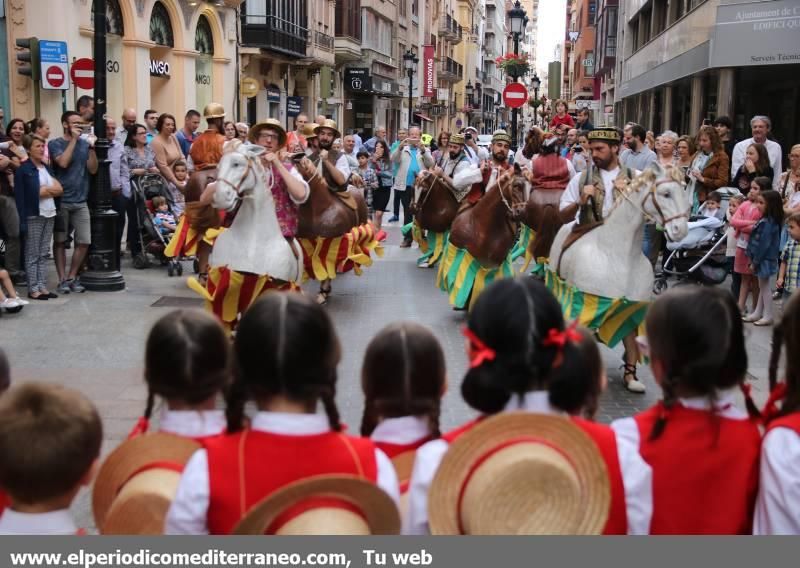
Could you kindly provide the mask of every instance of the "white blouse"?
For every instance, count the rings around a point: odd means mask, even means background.
[[[206,449],[196,451],[185,466],[176,495],[168,512],[165,523],[165,534],[209,534],[207,519],[210,497],[208,459]],[[323,414],[301,414],[266,412],[258,412],[252,419],[251,426],[253,430],[283,435],[307,436],[320,434],[330,431],[329,419]],[[391,461],[381,450],[376,449],[375,454],[377,465],[377,485],[387,493],[395,502],[399,504],[399,486],[396,473]]]
[[[185,437],[195,438],[218,435],[226,431],[227,423],[224,410],[212,410],[198,411],[194,410],[178,411],[165,408],[160,416],[158,431]]]
[[[757,535],[800,535],[800,435],[791,429],[780,426],[769,431],[762,441],[760,469],[760,487],[755,509],[753,533]]]
[[[628,524],[628,534],[648,534],[652,508],[642,507],[641,503],[652,502],[652,474],[650,469],[638,453],[637,448],[629,445],[617,436],[617,448],[625,493],[626,508]],[[427,500],[429,490],[438,467],[448,448],[448,443],[441,438],[423,445],[417,452],[409,489],[409,512],[403,524],[403,534],[416,535],[430,534],[428,523]],[[562,411],[550,405],[547,391],[531,391],[521,398],[514,395],[502,412],[522,411],[555,415],[566,415]]]
[[[39,216],[46,218],[56,217],[56,207],[54,198],[50,197],[40,197],[39,206]],[[42,166],[37,168],[38,171],[40,188],[52,185],[53,181],[46,167]]]
[[[373,441],[401,445],[408,444],[412,444],[431,435],[431,430],[428,421],[425,417],[415,416],[405,416],[403,417],[385,419],[376,426],[370,437]]]
[[[0,518],[0,534],[5,535],[75,535],[78,530],[68,509],[64,509],[42,513],[22,513],[7,508]]]

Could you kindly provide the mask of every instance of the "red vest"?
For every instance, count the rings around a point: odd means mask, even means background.
[[[7,495],[4,491],[0,490],[0,516],[10,504],[10,500]]]
[[[611,502],[609,516],[603,534],[622,535],[627,534],[627,517],[624,487],[621,470],[618,458],[616,439],[614,432],[610,427],[574,417],[572,417],[573,421],[594,440],[605,462],[608,469],[611,492]],[[481,417],[443,435],[442,438],[451,444],[458,438],[480,422],[485,417]]]
[[[767,427],[767,432],[775,428],[781,427],[790,429],[794,431],[800,436],[800,412],[794,412],[787,415],[778,417],[770,421]]]
[[[754,421],[723,418],[708,411],[691,409],[678,405],[669,410],[665,428],[660,437],[653,441],[648,439],[662,408],[660,404],[635,416],[640,438],[640,455],[653,469],[653,511],[650,534],[751,534],[754,509],[758,490],[759,462],[761,435]]]
[[[208,453],[209,488],[209,506],[207,520],[210,534],[230,534],[236,524],[251,507],[270,494],[286,485],[304,478],[327,474],[351,474],[373,481],[377,481],[377,465],[375,457],[375,445],[368,439],[352,437],[334,431],[315,435],[291,436],[251,430],[246,430],[233,434],[216,437],[206,441],[205,446]]]
[[[473,184],[473,185],[466,197],[469,203],[474,204],[483,196],[488,188],[489,179],[491,178],[493,168],[491,166],[482,172],[482,182]],[[513,166],[507,162],[504,162],[497,167],[503,172]],[[490,164],[495,164],[491,160]]]
[[[533,177],[532,186],[534,190],[561,190],[565,189],[570,180],[569,172],[567,164],[567,160],[555,153],[554,154],[540,155],[532,164],[532,169]]]

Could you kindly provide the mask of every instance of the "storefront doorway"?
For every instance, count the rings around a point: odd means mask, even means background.
[[[206,16],[201,15],[198,20],[195,36],[195,50],[201,54],[195,61],[196,109],[203,109],[208,103],[212,102],[213,94],[213,60],[214,46],[212,33],[210,24]]]
[[[171,112],[175,115],[175,89],[170,85],[170,80],[173,63],[173,57],[172,50],[174,46],[174,38],[172,24],[166,7],[160,2],[156,2],[153,7],[149,27],[149,39],[156,44],[150,51],[149,71],[150,79],[150,90],[151,108],[155,109],[160,112]]]

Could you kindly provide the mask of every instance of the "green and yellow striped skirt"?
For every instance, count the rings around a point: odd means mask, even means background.
[[[569,321],[577,319],[580,325],[597,331],[600,340],[610,347],[614,347],[627,335],[642,328],[649,304],[645,301],[634,301],[623,298],[610,298],[599,296],[584,292],[562,279],[553,271],[547,268],[544,273],[546,287],[555,295],[561,305],[565,319]]]
[[[417,260],[417,264],[420,265],[427,262],[429,267],[433,266],[440,261],[447,245],[449,241],[449,230],[443,233],[437,233],[429,230],[425,232],[415,219],[412,223],[409,223],[402,227],[401,231],[405,239],[410,235],[413,241],[417,243],[422,254]]]
[[[514,277],[510,252],[501,266],[492,269],[483,267],[466,249],[460,249],[448,241],[437,274],[437,286],[443,291],[448,293],[450,304],[457,308],[471,307],[484,288],[497,279]]]

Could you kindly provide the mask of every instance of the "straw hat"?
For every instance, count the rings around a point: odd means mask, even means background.
[[[303,133],[302,133],[305,138],[308,139],[317,137],[316,129],[318,125],[317,123],[307,123],[304,127]]]
[[[165,517],[176,493],[182,470],[189,459],[202,446],[194,440],[166,433],[154,433],[140,436],[126,441],[114,450],[102,465],[93,487],[92,504],[95,523],[102,534],[163,534]]]
[[[319,130],[324,129],[329,129],[333,130],[335,134],[333,139],[341,138],[341,134],[335,121],[331,119],[327,119],[322,123],[317,125],[314,130],[316,134],[319,134]]]
[[[358,477],[343,475],[322,475],[301,480],[286,486],[268,496],[251,508],[235,527],[232,534],[325,535],[384,535],[399,534],[401,525],[399,513],[393,499],[373,483]]]
[[[279,143],[280,147],[285,146],[287,139],[287,135],[285,130],[277,119],[269,118],[253,125],[248,132],[248,140],[252,143],[256,143],[259,132],[264,129],[269,129],[277,131],[279,135]]]
[[[482,421],[452,444],[443,459],[431,486],[428,503],[429,523],[432,534],[531,534],[600,534],[604,528],[610,505],[610,486],[606,465],[593,440],[567,417],[518,412],[501,414]]]

